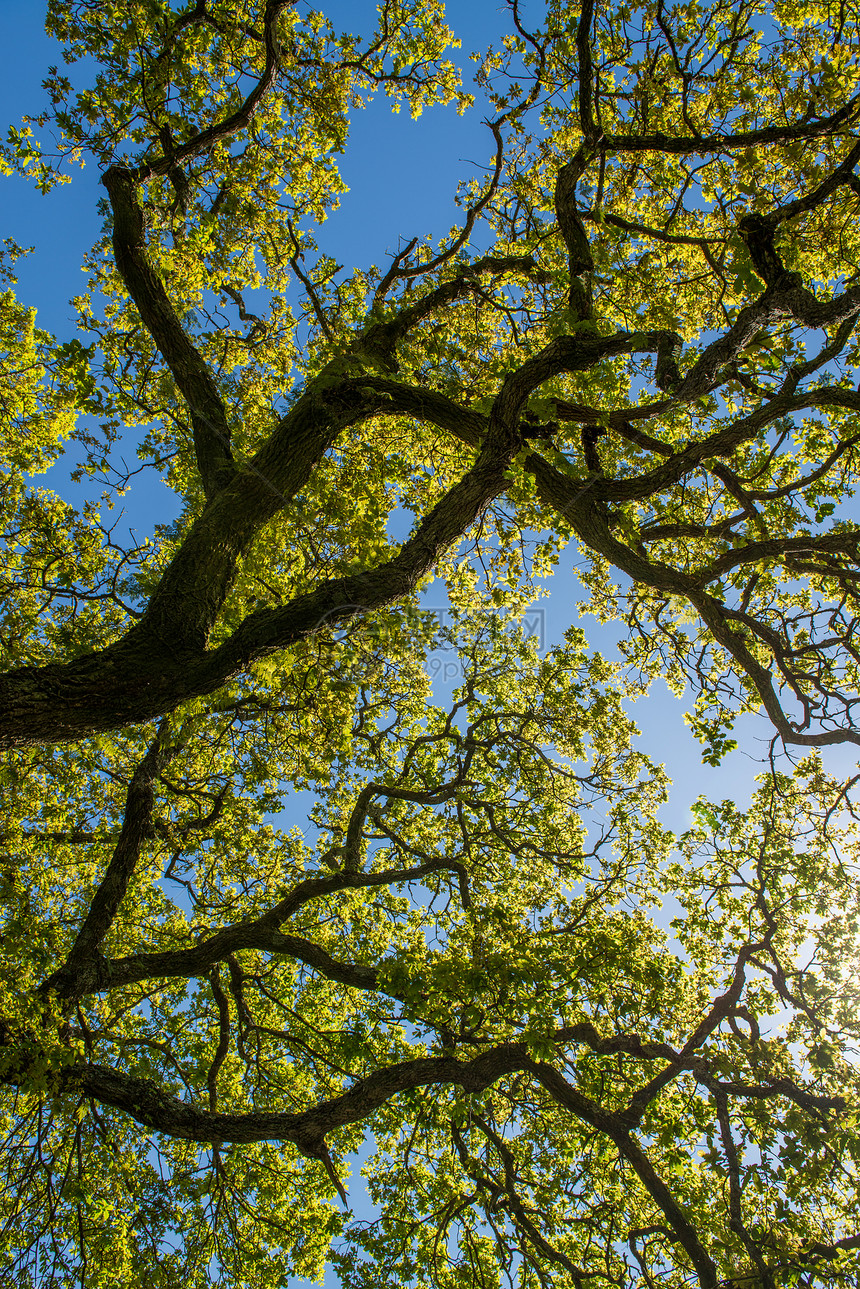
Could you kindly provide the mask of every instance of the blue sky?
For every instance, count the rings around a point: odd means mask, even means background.
[[[453,200],[458,180],[472,174],[474,163],[486,165],[493,143],[477,112],[458,118],[454,107],[435,108],[413,122],[406,111],[394,115],[384,94],[366,112],[356,113],[341,171],[351,190],[326,225],[320,241],[324,250],[347,264],[383,263],[386,252],[396,250],[400,237],[448,232],[457,215]],[[23,180],[7,180],[4,192],[4,233],[26,246],[36,243],[38,250],[21,265],[20,296],[38,307],[40,324],[59,333],[68,328],[72,315],[66,301],[81,289],[80,261],[100,226],[97,204],[101,195],[95,168],[74,171],[74,181],[44,197]],[[0,36],[4,48],[16,51],[0,80],[0,116],[4,134],[8,124],[18,124],[23,113],[35,114],[46,102],[41,83],[50,64],[60,62],[59,46],[44,34],[41,5],[19,0],[0,0]],[[460,55],[469,76],[468,49],[486,47],[499,28],[506,6],[489,0],[455,0],[447,6],[448,23],[464,41]],[[340,0],[324,6],[337,27],[370,32],[375,18],[375,5],[367,0]]]
[[[382,96],[368,111],[357,115],[341,170],[350,191],[320,233],[320,248],[347,265],[381,264],[403,238],[448,232],[457,215],[453,200],[458,181],[489,161],[490,139],[477,111],[460,119],[453,107],[432,109],[414,123],[405,112],[395,116]],[[93,167],[74,172],[73,181],[44,197],[20,179],[5,180],[2,234],[37,250],[20,264],[18,294],[22,301],[38,308],[38,323],[66,339],[74,333],[73,311],[67,301],[85,286],[79,266],[100,225],[98,174]],[[658,684],[653,698],[637,707],[636,716],[647,733],[651,754],[666,760],[678,790],[666,820],[684,828],[687,805],[705,788],[713,795],[747,797],[751,776],[758,768],[742,749],[733,755],[718,774],[702,772],[699,750],[682,721],[680,705]],[[59,61],[59,50],[43,33],[40,5],[20,0],[0,0],[0,40],[15,55],[6,59],[0,85],[0,111],[3,133],[25,113],[38,113],[45,100],[40,85],[49,65]],[[470,48],[484,49],[500,29],[508,29],[507,6],[495,0],[451,0],[447,7],[449,24],[463,41],[463,64]],[[547,644],[559,638],[565,626],[577,621],[576,588],[569,572],[561,571],[553,581],[551,598],[544,602]],[[166,490],[155,487],[132,506],[125,521],[145,531],[170,518],[174,503]],[[371,0],[338,1],[323,6],[339,26],[368,31],[373,27],[375,7]],[[757,762],[766,754],[769,729],[757,722],[751,751]],[[61,470],[51,474],[51,484],[63,492],[69,487]],[[621,628],[611,628],[601,639],[615,639]]]
[[[453,200],[458,182],[488,162],[492,143],[479,109],[458,118],[454,106],[430,109],[414,122],[405,111],[395,115],[384,95],[379,96],[367,111],[355,113],[341,170],[350,190],[319,232],[319,248],[347,266],[382,263],[404,238],[447,234],[459,214]],[[3,234],[36,251],[20,262],[18,294],[22,301],[37,308],[38,323],[66,339],[73,333],[74,321],[70,298],[85,287],[80,262],[100,228],[98,172],[93,166],[73,171],[73,181],[44,196],[21,179],[4,180]],[[646,732],[651,755],[666,760],[677,788],[666,822],[686,827],[686,807],[700,791],[745,797],[755,765],[742,750],[728,758],[721,772],[703,777],[699,749],[683,722],[681,706],[659,682],[651,699],[637,705],[635,716]],[[0,80],[0,117],[3,133],[25,113],[37,113],[46,101],[40,85],[49,65],[60,61],[59,47],[44,34],[41,5],[21,0],[0,0],[0,34],[5,48],[17,51]],[[465,82],[471,82],[470,50],[484,50],[510,23],[507,4],[498,0],[451,0],[446,7],[448,24],[462,41],[462,50],[450,53],[463,66]],[[578,620],[577,591],[568,554],[550,586],[550,597],[542,601],[547,645],[559,640],[565,628]],[[141,535],[176,516],[176,499],[165,489],[151,484],[123,499],[126,512],[122,521]],[[374,0],[334,0],[324,6],[337,28],[369,33],[376,17]],[[761,722],[749,729],[749,751],[757,763],[766,755],[770,730]],[[47,482],[73,500],[81,500],[68,482],[67,465],[52,471]],[[613,626],[596,631],[594,622],[582,624],[609,650],[621,629]],[[435,604],[433,588],[429,589],[427,603]]]
[[[321,250],[347,265],[383,264],[387,253],[396,251],[401,238],[447,233],[458,215],[453,198],[459,181],[472,173],[474,163],[485,166],[491,154],[491,137],[476,112],[459,118],[454,107],[433,109],[414,122],[407,112],[392,113],[389,101],[381,95],[367,112],[356,114],[341,172],[350,189],[322,229],[318,239]],[[19,178],[4,180],[1,235],[35,251],[19,262],[17,294],[24,303],[36,307],[38,324],[65,339],[74,334],[74,311],[68,301],[85,287],[80,262],[98,234],[102,220],[97,207],[103,194],[95,167],[72,171],[73,180],[45,196]],[[41,84],[49,66],[60,61],[59,46],[44,34],[42,6],[29,0],[0,0],[0,42],[16,56],[7,60],[0,83],[0,130],[19,124],[23,114],[35,114],[46,104]],[[462,59],[469,76],[468,49],[486,47],[495,36],[506,6],[490,0],[456,0],[447,6],[449,23],[463,40]],[[142,534],[175,516],[175,498],[165,489],[149,483],[122,500],[127,509],[123,522]],[[338,28],[370,33],[375,23],[375,4],[367,0],[339,1],[324,6]],[[359,1172],[362,1160],[354,1160],[350,1197],[355,1216],[371,1216]],[[82,492],[68,483],[68,464],[52,470],[46,482],[76,503]],[[443,687],[449,694],[454,683],[450,680]]]
[[[432,109],[414,122],[407,112],[392,113],[389,99],[381,94],[366,112],[356,113],[341,171],[350,190],[319,233],[320,249],[346,265],[382,264],[403,238],[447,233],[459,213],[453,201],[458,181],[472,174],[474,164],[487,165],[493,142],[477,111],[458,118],[454,107]],[[60,185],[45,196],[21,177],[3,180],[3,235],[34,251],[18,263],[18,294],[23,303],[36,307],[38,324],[64,339],[74,334],[74,311],[68,301],[85,288],[80,266],[102,225],[98,206],[103,196],[95,166],[70,169],[72,183]],[[4,48],[16,50],[0,81],[0,126],[3,134],[25,114],[36,115],[47,103],[41,83],[50,65],[61,63],[60,46],[44,33],[42,5],[18,0],[0,0],[0,38]],[[489,45],[507,6],[488,0],[457,0],[448,6],[449,22],[464,42],[459,56],[470,79],[469,49]],[[140,531],[175,518],[176,502],[166,491],[155,486],[125,499],[127,520]],[[367,0],[339,0],[325,7],[336,28],[371,33],[375,24],[375,4]],[[50,483],[78,502],[82,496],[61,479],[66,470],[52,472]]]

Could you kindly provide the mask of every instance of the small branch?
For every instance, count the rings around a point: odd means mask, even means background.
[[[759,146],[825,138],[854,123],[860,113],[860,95],[856,95],[829,117],[807,122],[801,121],[793,125],[768,127],[729,134],[718,133],[690,138],[677,135],[669,135],[659,131],[652,134],[604,136],[600,145],[608,152],[660,152],[676,156],[722,153]]]
[[[330,342],[334,340],[334,335],[329,324],[313,283],[303,270],[300,263],[301,253],[300,245],[294,231],[292,221],[288,219],[287,227],[293,243],[294,253],[289,261],[295,274],[299,279],[304,287],[323,335]]]

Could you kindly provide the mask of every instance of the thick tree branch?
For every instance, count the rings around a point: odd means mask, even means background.
[[[801,214],[810,212],[818,206],[839,187],[845,185],[851,186],[856,179],[854,169],[860,159],[860,141],[850,150],[840,165],[824,180],[809,193],[770,212],[769,217],[776,224],[793,219]]]
[[[645,1152],[632,1137],[621,1116],[609,1113],[571,1086],[553,1066],[529,1060],[525,1066],[559,1104],[573,1112],[576,1116],[604,1133],[612,1140],[622,1157],[629,1163],[651,1197],[658,1206],[696,1269],[702,1289],[717,1289],[718,1279],[715,1265],[701,1241],[692,1221],[659,1174]]]
[[[573,1088],[551,1065],[532,1060],[524,1043],[505,1043],[464,1062],[448,1056],[421,1058],[384,1067],[356,1081],[349,1091],[297,1113],[270,1112],[228,1113],[201,1109],[164,1092],[155,1082],[122,1073],[110,1067],[91,1063],[70,1067],[58,1076],[61,1085],[76,1089],[131,1116],[139,1123],[182,1141],[247,1143],[268,1140],[290,1142],[309,1158],[327,1160],[326,1138],[331,1132],[367,1118],[398,1094],[422,1087],[452,1085],[477,1093],[509,1074],[520,1070],[531,1075],[559,1105],[609,1137],[660,1208],[695,1267],[704,1289],[717,1289],[716,1271],[692,1224],[640,1146],[633,1139],[619,1116],[613,1115]]]
[[[396,557],[380,567],[325,584],[281,607],[253,614],[215,651],[205,653],[205,644],[249,542],[263,525],[305,482],[319,458],[344,427],[396,407],[448,427],[475,443],[483,422],[438,395],[365,376],[361,348],[392,347],[399,333],[470,286],[471,275],[461,276],[402,311],[375,336],[373,328],[358,340],[355,357],[333,360],[279,424],[253,460],[213,497],[191,530],[155,592],[142,620],[126,637],[100,654],[55,667],[25,670],[0,679],[0,702],[7,702],[9,741],[65,738],[163,714],[188,697],[212,692],[257,658],[322,629],[402,598],[504,489],[507,470],[520,446],[525,401],[543,382],[561,373],[589,370],[608,357],[645,352],[657,354],[656,380],[679,401],[692,400],[707,392],[765,324],[787,316],[812,327],[852,321],[860,310],[860,286],[822,305],[790,275],[783,275],[755,304],[747,307],[725,335],[712,342],[684,377],[678,371],[679,336],[669,332],[622,333],[604,338],[589,330],[555,340],[507,376],[498,395],[475,464],[424,519]],[[796,402],[773,400],[766,407],[671,456],[637,479],[589,481],[590,503],[576,502],[583,485],[562,478],[538,456],[527,461],[556,508],[576,525],[579,535],[638,581],[684,595],[688,588],[673,570],[657,565],[615,539],[591,501],[622,503],[663,490],[708,457],[726,453],[778,414],[828,399],[852,407],[853,395],[813,390]],[[476,271],[533,271],[532,262],[486,258]]]
[[[585,144],[591,146],[598,142],[598,132],[593,113],[593,69],[591,49],[591,31],[593,19],[593,0],[584,0],[577,29],[576,41],[578,68],[578,98],[580,126]]]
[[[206,495],[210,497],[232,478],[236,470],[230,447],[230,432],[225,407],[207,365],[185,332],[161,281],[147,260],[143,212],[137,200],[135,173],[127,169],[113,167],[101,177],[110,198],[113,214],[113,247],[117,268],[153,340],[166,362],[190,410],[197,464]]]
[[[778,394],[748,415],[720,428],[704,438],[691,441],[682,451],[673,453],[657,466],[642,474],[623,479],[608,479],[597,484],[596,494],[606,501],[616,504],[639,500],[656,495],[671,487],[709,459],[729,456],[745,442],[752,440],[767,426],[792,413],[818,407],[843,408],[847,410],[860,410],[860,393],[852,389],[828,386],[810,390],[796,395]],[[791,491],[799,484],[786,485]]]
[[[93,897],[87,914],[63,966],[45,981],[39,992],[56,992],[67,1007],[73,1005],[76,999],[92,991],[94,983],[104,981],[107,964],[100,947],[118,912],[136,867],[144,840],[151,832],[155,779],[178,749],[169,743],[169,725],[166,719],[161,722],[156,736],[133,775],[127,792],[124,816],[119,838],[106,872]]]
[[[567,248],[570,279],[568,302],[571,313],[578,322],[593,318],[593,305],[591,276],[594,270],[594,263],[587,233],[577,207],[576,187],[587,165],[588,156],[584,144],[570,163],[560,168],[557,175],[554,194],[555,211],[560,232]]]

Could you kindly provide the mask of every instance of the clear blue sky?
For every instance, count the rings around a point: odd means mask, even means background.
[[[460,119],[452,108],[431,110],[414,123],[405,112],[395,116],[382,96],[369,111],[357,115],[341,170],[351,191],[321,232],[320,247],[347,265],[381,264],[402,238],[448,232],[457,215],[453,200],[458,181],[473,172],[473,164],[485,165],[490,156],[490,139],[477,111]],[[73,312],[67,301],[84,287],[79,263],[98,231],[100,189],[96,170],[91,166],[44,198],[20,179],[4,180],[2,235],[37,250],[19,265],[19,298],[37,308],[39,324],[67,339],[74,331]],[[654,698],[636,710],[653,756],[665,758],[679,790],[666,820],[684,828],[688,803],[703,789],[714,795],[746,797],[751,774],[757,769],[740,750],[731,757],[718,775],[702,775],[699,750],[682,722],[679,705],[657,685]],[[30,0],[0,0],[0,40],[7,53],[0,85],[0,117],[3,133],[25,113],[37,113],[45,102],[40,85],[49,64],[59,62],[58,48],[43,34],[41,5]],[[460,56],[469,76],[468,51],[485,48],[500,30],[510,30],[507,6],[498,0],[451,0],[447,7],[449,24],[464,43]],[[575,582],[563,571],[554,579],[547,607],[547,644],[577,617]],[[376,7],[371,0],[337,0],[333,3],[319,2],[339,27],[371,31]],[[125,520],[144,531],[171,517],[172,500],[164,489],[151,488]],[[65,492],[62,472],[52,472],[50,483]],[[756,740],[766,740],[770,731],[762,724],[755,725]],[[766,741],[750,748],[757,760],[766,754]],[[357,1185],[352,1198],[361,1207]],[[608,634],[613,640],[620,631],[613,627]]]
[[[404,237],[446,234],[458,216],[453,200],[457,182],[488,162],[492,146],[479,109],[460,118],[453,107],[432,109],[413,122],[407,113],[392,114],[388,100],[381,95],[368,110],[355,114],[341,169],[350,191],[319,233],[320,247],[346,265],[380,264]],[[46,197],[20,179],[4,180],[2,234],[37,249],[19,265],[19,297],[38,309],[38,323],[66,338],[75,326],[69,298],[84,287],[79,266],[101,223],[97,208],[102,192],[95,167],[89,166]],[[682,721],[680,706],[658,685],[653,699],[637,707],[637,718],[646,729],[651,754],[666,760],[678,788],[671,813],[675,826],[685,827],[685,806],[701,791],[731,796],[754,770],[741,751],[729,758],[721,774],[702,777],[699,750]],[[0,40],[16,55],[8,60],[0,84],[0,120],[3,130],[44,105],[41,81],[49,64],[60,62],[58,46],[44,35],[41,6],[28,0],[0,0]],[[462,50],[450,53],[464,68],[464,80],[471,81],[470,50],[483,50],[511,25],[505,0],[448,0],[447,21],[462,42]],[[551,599],[543,602],[550,645],[576,617],[576,583],[564,567],[553,580]],[[124,522],[141,532],[173,517],[175,498],[156,486],[130,500]],[[374,0],[333,0],[320,4],[339,28],[369,33],[375,21]],[[767,726],[755,726],[755,745],[749,748],[757,761],[766,754]],[[76,500],[61,470],[51,471],[49,483]],[[611,627],[598,633],[605,648],[618,636],[619,629]]]
[[[477,112],[458,118],[453,107],[432,109],[414,123],[406,112],[394,115],[384,94],[367,111],[356,114],[341,171],[351,190],[326,225],[320,242],[325,250],[347,264],[383,263],[387,251],[396,250],[400,237],[447,232],[457,216],[453,198],[458,180],[472,173],[472,163],[487,164],[493,143]],[[101,193],[95,168],[74,172],[74,181],[44,197],[23,180],[8,180],[4,185],[3,236],[11,236],[25,246],[35,244],[38,251],[20,266],[20,296],[38,307],[40,324],[58,333],[68,330],[72,314],[66,301],[83,287],[79,269],[82,255],[94,239],[100,223],[97,206]],[[41,84],[49,65],[60,63],[59,46],[44,34],[41,5],[30,0],[0,0],[0,38],[3,48],[13,51],[0,78],[0,120],[4,134],[9,124],[18,124],[24,113],[35,114],[46,103]],[[449,24],[463,40],[463,50],[451,54],[462,59],[469,77],[468,50],[487,46],[504,21],[507,6],[491,0],[455,0],[447,6]],[[338,0],[323,6],[337,28],[371,32],[375,19],[373,0]]]
[[[458,216],[453,199],[459,181],[473,173],[473,163],[487,165],[493,143],[477,112],[458,118],[455,108],[435,108],[413,122],[407,112],[392,113],[388,98],[381,94],[368,111],[356,114],[341,172],[350,190],[319,233],[320,248],[346,265],[384,264],[386,253],[396,251],[401,238],[447,233]],[[59,186],[46,196],[20,178],[3,180],[1,235],[35,251],[19,262],[17,294],[23,303],[36,307],[38,324],[66,339],[75,333],[74,312],[68,301],[85,287],[80,264],[102,225],[98,205],[103,193],[95,167],[72,171],[73,183]],[[46,103],[41,84],[49,66],[60,62],[59,46],[44,34],[42,5],[31,0],[0,0],[0,44],[15,55],[7,58],[0,84],[0,130],[20,123],[23,114],[36,114]],[[470,78],[469,50],[484,48],[494,40],[508,7],[496,0],[455,0],[447,6],[449,24],[464,41],[460,56]],[[168,490],[150,482],[122,499],[127,511],[122,522],[142,534],[174,517],[176,500]],[[339,29],[370,33],[376,23],[374,0],[338,0],[319,4]],[[359,1174],[362,1160],[355,1160],[349,1197],[356,1217],[372,1215]],[[57,466],[45,481],[77,504],[83,491],[68,484],[68,466]],[[304,817],[289,821],[306,825]],[[450,693],[451,681],[441,688]],[[296,1280],[295,1289],[307,1283]]]
[[[493,142],[477,111],[458,118],[454,106],[428,111],[416,122],[406,112],[392,113],[389,100],[381,94],[366,112],[356,113],[341,170],[350,190],[320,232],[320,248],[347,266],[384,264],[387,253],[395,251],[402,237],[446,234],[458,216],[453,200],[458,181],[473,173],[473,163],[487,164]],[[68,301],[83,290],[82,258],[96,238],[101,222],[98,206],[103,194],[95,166],[70,171],[73,180],[44,195],[20,177],[3,180],[2,235],[35,250],[18,264],[18,294],[23,303],[36,307],[38,323],[63,339],[75,334],[74,311]],[[24,114],[34,115],[47,104],[41,83],[50,65],[61,63],[60,47],[44,33],[42,5],[28,0],[0,0],[0,42],[16,56],[7,60],[0,86],[0,130],[19,124]],[[469,49],[486,48],[505,19],[506,6],[490,0],[456,0],[448,6],[449,22],[464,42],[459,56],[470,79]],[[125,521],[141,533],[175,517],[176,499],[156,484],[127,497]],[[338,0],[324,6],[336,28],[371,34],[376,16],[374,0]],[[76,491],[62,479],[68,469],[52,471],[49,482],[79,503],[86,484]]]

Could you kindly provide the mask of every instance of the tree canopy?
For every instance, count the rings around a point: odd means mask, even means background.
[[[495,47],[476,56],[468,85],[439,0],[382,0],[375,30],[344,35],[326,15],[293,0],[51,0],[46,21],[66,60],[47,74],[50,109],[8,130],[1,165],[49,191],[83,163],[101,172],[104,232],[88,256],[74,337],[50,336],[14,292],[16,245],[6,242],[0,314],[2,473],[2,979],[0,986],[0,1285],[264,1289],[330,1271],[345,1286],[775,1289],[856,1284],[860,1229],[860,913],[852,747],[860,742],[860,531],[852,507],[860,463],[857,321],[860,316],[860,16],[853,1],[690,0],[593,4],[507,0]],[[461,218],[441,239],[407,228],[395,253],[368,244],[366,263],[342,266],[326,251],[325,218],[345,189],[337,167],[355,115],[381,94],[396,110],[486,112],[486,158],[456,195]],[[754,721],[764,750],[744,800],[691,801],[685,832],[662,821],[669,779],[639,738],[630,704],[660,679],[683,701],[706,767],[720,765]],[[179,519],[123,545],[110,513],[118,497],[161,477],[177,497]],[[557,565],[575,587],[565,637],[541,650],[523,616]],[[67,451],[104,497],[81,506],[34,480]],[[350,1213],[349,1156],[365,1160],[374,1215]],[[432,687],[427,658],[442,647],[458,662],[453,694]],[[421,596],[435,577],[451,609],[442,623]],[[113,447],[134,440],[137,464],[119,470]]]

